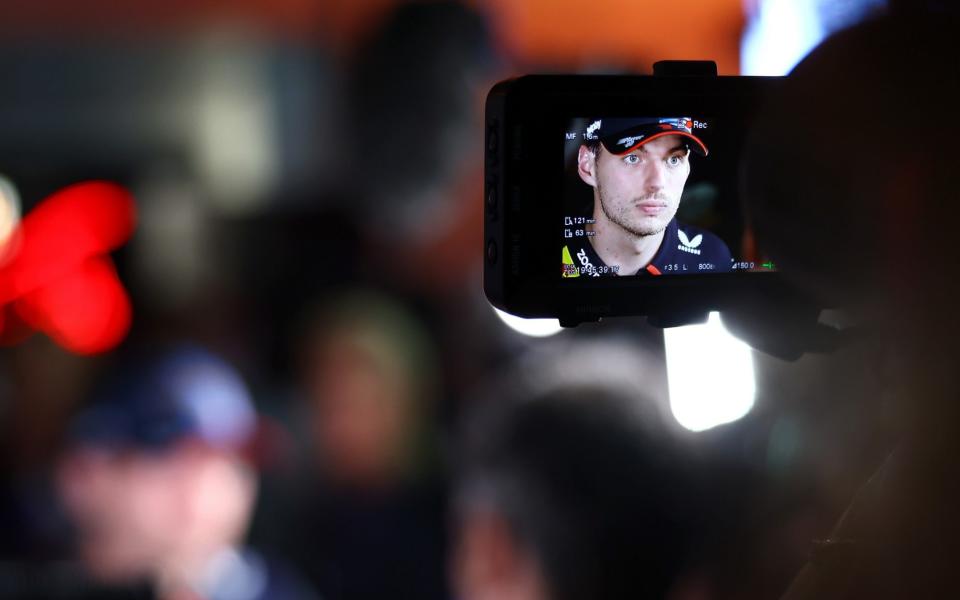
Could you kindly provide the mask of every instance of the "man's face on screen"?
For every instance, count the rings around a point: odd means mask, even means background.
[[[642,237],[661,233],[677,212],[685,183],[690,172],[689,150],[680,136],[668,135],[650,141],[628,153],[621,155],[612,154],[602,147],[593,158],[595,184],[603,213],[607,219],[633,235]]]

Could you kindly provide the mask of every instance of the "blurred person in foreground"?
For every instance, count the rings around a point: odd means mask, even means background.
[[[575,386],[503,404],[474,416],[468,424],[457,488],[456,504],[459,538],[454,575],[462,600],[598,600],[632,598],[704,599],[713,597],[709,583],[697,574],[708,537],[704,479],[692,460],[664,437],[652,436],[637,411],[638,397],[632,399],[600,386]]]
[[[387,281],[405,293],[437,304],[434,310],[446,331],[460,332],[464,305],[477,298],[474,288],[480,265],[475,249],[482,240],[477,224],[482,217],[482,206],[473,200],[483,187],[484,98],[505,65],[483,10],[475,3],[456,0],[394,3],[354,57],[347,81],[345,128],[352,133],[339,148],[347,163],[341,179],[345,204],[362,228],[368,258],[378,280]],[[406,148],[386,161],[373,158],[372,145]]]
[[[960,23],[952,4],[893,2],[888,15],[859,25],[827,40],[798,65],[757,122],[745,159],[745,189],[758,240],[794,285],[822,306],[842,307],[843,320],[862,334],[848,342],[873,361],[875,377],[884,383],[874,405],[899,432],[900,442],[858,493],[832,533],[814,545],[813,556],[788,593],[786,598],[942,598],[958,596],[956,566],[960,556],[960,361],[956,341],[960,336],[960,246],[952,232],[960,223],[957,155],[949,145],[960,133],[960,122],[953,116],[960,103]],[[803,330],[767,309],[729,318],[729,324],[757,345],[802,342]]]
[[[439,385],[434,347],[417,319],[394,299],[371,291],[351,290],[337,293],[312,310],[302,331],[299,368],[305,420],[312,453],[312,473],[298,481],[298,505],[291,513],[296,549],[292,551],[325,598],[351,600],[407,597],[426,600],[447,598],[445,579],[445,484],[436,449],[434,412]]]
[[[169,599],[237,600],[315,598],[291,573],[242,545],[257,493],[257,474],[250,452],[257,430],[257,416],[244,383],[234,369],[219,358],[197,347],[182,347],[120,372],[109,380],[92,403],[72,424],[69,444],[58,470],[57,481],[64,506],[76,526],[78,555],[94,579],[119,596],[126,589],[130,596]]]

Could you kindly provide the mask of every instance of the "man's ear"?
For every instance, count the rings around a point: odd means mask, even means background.
[[[592,187],[597,187],[596,170],[596,154],[585,145],[580,145],[578,155],[578,173],[583,181]]]

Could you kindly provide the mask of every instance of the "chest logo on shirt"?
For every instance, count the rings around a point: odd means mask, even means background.
[[[700,255],[702,250],[698,249],[703,240],[703,235],[701,234],[696,235],[693,239],[689,239],[683,231],[678,229],[677,231],[680,242],[677,249],[693,254]]]

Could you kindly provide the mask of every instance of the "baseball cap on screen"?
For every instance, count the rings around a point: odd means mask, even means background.
[[[693,120],[687,117],[665,117],[663,118],[608,118],[591,120],[584,133],[584,138],[590,140],[599,140],[609,152],[619,155],[625,154],[654,139],[669,135],[678,135],[694,141],[689,145],[691,150],[702,156],[707,156],[708,150],[704,143],[693,132]]]

